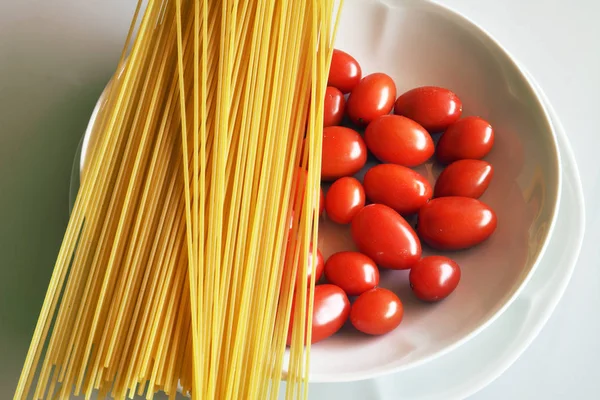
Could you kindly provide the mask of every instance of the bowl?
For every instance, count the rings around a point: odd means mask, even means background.
[[[385,72],[395,79],[398,95],[417,86],[430,85],[445,87],[458,94],[464,105],[463,116],[477,115],[489,121],[495,129],[496,138],[493,150],[485,159],[495,167],[495,177],[481,200],[497,211],[498,227],[491,238],[473,249],[451,253],[443,253],[424,248],[424,254],[448,254],[462,267],[462,280],[451,297],[435,304],[419,302],[412,294],[408,282],[408,271],[381,270],[381,285],[396,292],[404,303],[404,320],[396,330],[380,337],[365,336],[346,325],[337,335],[311,346],[310,380],[314,382],[333,382],[365,379],[414,367],[448,352],[472,338],[494,321],[517,296],[536,268],[553,229],[560,196],[560,159],[555,135],[550,120],[530,81],[509,54],[483,30],[460,14],[433,2],[408,0],[345,0],[335,46],[352,54],[360,63],[364,73]],[[338,251],[354,249],[347,226],[336,225],[323,216],[320,227],[319,246],[325,258]],[[91,130],[101,103],[101,98],[86,132],[76,170],[83,168]],[[433,183],[441,168],[432,161],[416,169]]]

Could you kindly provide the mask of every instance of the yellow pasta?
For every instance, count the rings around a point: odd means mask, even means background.
[[[139,1],[115,76],[106,90],[94,127],[80,187],[15,394],[15,399],[67,399],[73,394],[124,399],[138,394],[150,399],[160,390],[174,398],[178,389],[195,399],[277,399],[281,377],[287,380],[286,399],[307,397],[313,288],[306,280],[310,243],[317,239],[323,103],[336,20],[333,0],[148,0],[146,5]],[[288,330],[292,336],[286,377],[282,375]],[[306,180],[299,183],[297,169],[307,170]],[[294,290],[296,284],[309,290]]]

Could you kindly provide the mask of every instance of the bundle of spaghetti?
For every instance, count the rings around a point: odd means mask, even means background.
[[[91,137],[80,186],[14,399],[68,398],[72,395],[124,398],[145,394],[149,400],[161,389],[174,399],[178,388],[195,399],[277,399],[289,333],[291,340],[287,370],[286,398],[307,397],[312,305],[314,282],[307,282],[308,256],[317,239],[323,103],[334,31],[334,1],[300,0],[282,2],[274,0],[151,0],[138,4],[116,74],[105,91]]]

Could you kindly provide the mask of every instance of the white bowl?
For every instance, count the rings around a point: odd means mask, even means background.
[[[462,279],[456,291],[447,299],[437,304],[420,303],[411,293],[407,280],[408,271],[381,270],[381,285],[395,291],[403,302],[405,311],[403,323],[394,331],[381,337],[367,337],[347,327],[334,336],[311,347],[310,381],[332,382],[364,379],[413,367],[446,353],[472,338],[496,319],[516,297],[535,269],[553,228],[559,199],[560,181],[560,160],[555,136],[550,119],[530,82],[509,54],[485,32],[464,17],[436,3],[410,0],[345,0],[336,46],[352,54],[361,64],[364,74],[380,71],[393,76],[399,94],[416,86],[433,85],[449,88],[458,94],[464,105],[464,115],[478,115],[490,122],[495,129],[496,139],[494,149],[486,158],[495,167],[495,177],[482,199],[497,212],[498,228],[489,240],[473,249],[450,254],[462,267]],[[333,224],[325,218],[321,222],[319,246],[325,257],[342,250],[354,249],[348,227]],[[433,182],[440,171],[432,162],[417,169]],[[84,139],[80,166],[83,166],[90,131],[96,115],[95,111]]]

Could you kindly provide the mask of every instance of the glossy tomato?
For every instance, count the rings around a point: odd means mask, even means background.
[[[440,138],[436,151],[436,155],[439,161],[443,163],[450,163],[457,160],[464,159],[480,159],[486,156],[492,148],[494,143],[494,131],[491,125],[486,121],[478,117],[471,116],[460,120],[448,127],[448,128]]]
[[[422,259],[411,268],[409,278],[411,288],[416,296],[422,300],[432,302],[442,300],[452,293],[459,283],[461,275],[461,271],[459,265],[451,259],[441,256],[429,256]]]
[[[351,92],[356,85],[360,82],[362,75],[361,67],[357,61],[352,56],[345,52],[335,48],[332,55],[328,80],[328,86],[332,86],[335,87],[345,94]]]
[[[493,168],[491,164],[481,160],[459,160],[454,162],[445,168],[440,175],[435,185],[435,197],[457,196],[479,198],[485,191],[488,187],[493,176]]]
[[[401,323],[403,316],[403,306],[398,296],[389,290],[384,288],[374,288],[360,295],[351,307],[350,318],[351,322],[356,329],[364,333],[371,335],[383,335],[395,329]]]
[[[394,110],[395,114],[405,116],[417,122],[427,130],[432,133],[443,131],[459,119],[462,113],[462,103],[456,94],[447,89],[433,86],[426,86],[413,89],[403,94],[396,100]]]
[[[363,187],[359,181],[352,177],[344,177],[335,181],[328,190],[325,200],[325,208],[329,219],[340,224],[346,224],[350,223],[357,212],[365,206],[365,193]]]
[[[331,126],[340,125],[341,121],[342,121],[345,109],[345,99],[343,93],[338,89],[332,86],[328,86],[325,93],[324,110],[324,116],[323,123],[324,127]]]
[[[381,161],[385,163],[391,163],[411,167],[419,165],[425,162],[433,155],[435,150],[433,140],[427,131],[417,123],[403,116],[391,115],[385,115],[376,119],[369,125],[365,131],[365,139],[368,149]]]
[[[378,117],[389,113],[392,109],[396,94],[396,87],[391,77],[383,73],[374,73],[363,78],[359,83],[352,91],[348,99],[346,106],[347,114],[353,122],[361,126],[365,126]]]
[[[325,265],[325,275],[328,281],[340,287],[350,296],[354,296],[359,295],[375,287],[379,284],[379,272],[377,266],[374,261],[365,255],[358,252],[345,251],[333,254],[327,261]]]
[[[360,210],[352,220],[351,229],[352,238],[360,251],[374,260],[376,264],[383,268],[396,269],[408,269],[420,259],[422,251],[420,241],[412,228],[403,217],[391,208],[382,204],[371,204]]]
[[[459,250],[472,247],[486,240],[495,230],[497,223],[497,216],[490,207],[476,199],[464,197],[441,197],[430,201],[419,210],[417,230],[421,239],[435,249],[444,250]]]
[[[433,190],[427,179],[412,169],[400,165],[392,164],[380,164],[368,170],[364,177],[363,183],[366,195],[371,202],[384,204],[392,208],[401,214],[411,214],[417,212],[432,196]]]
[[[365,165],[367,158],[367,151],[366,146],[361,136],[355,131],[349,128],[337,126],[323,128],[322,166],[321,171],[321,179],[327,181],[336,179],[345,176],[350,176],[356,173]]]
[[[331,284],[323,284],[315,286],[314,295],[311,341],[313,344],[323,340],[331,336],[335,333],[344,325],[348,318],[350,311],[350,303],[346,294],[342,289],[335,285]],[[289,346],[291,342],[295,308],[292,304],[292,318],[290,322],[287,340]],[[308,292],[307,295],[307,304],[306,311],[308,314]]]

